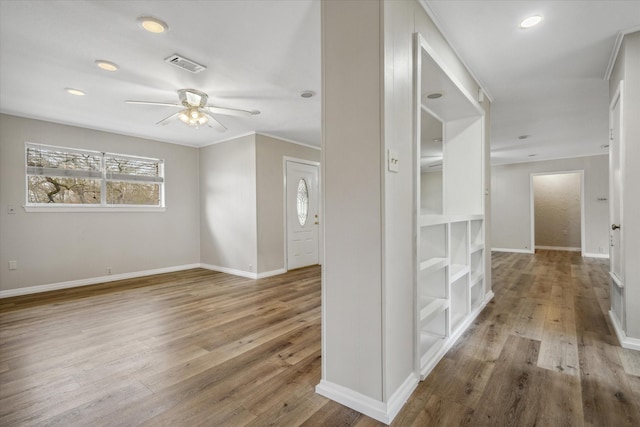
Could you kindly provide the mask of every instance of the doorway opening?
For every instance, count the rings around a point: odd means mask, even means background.
[[[531,174],[531,240],[533,249],[572,251],[584,253],[585,242],[584,223],[583,171],[567,171],[562,172]]]

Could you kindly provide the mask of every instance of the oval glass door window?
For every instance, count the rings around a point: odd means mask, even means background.
[[[308,216],[308,208],[309,202],[308,191],[308,187],[306,182],[304,178],[301,178],[298,183],[297,190],[297,215],[300,226],[305,226]]]

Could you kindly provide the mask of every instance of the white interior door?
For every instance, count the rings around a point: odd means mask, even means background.
[[[621,238],[622,240],[621,225],[621,208],[622,202],[621,195],[622,175],[621,166],[622,144],[620,132],[621,126],[621,102],[620,92],[618,92],[611,105],[610,110],[610,119],[611,123],[610,134],[610,217],[611,224],[610,235],[610,268],[613,279],[618,281],[618,286],[623,287],[624,282],[623,273]]]
[[[318,179],[319,173],[317,165],[288,161],[286,161],[286,212],[287,234],[287,269],[293,269],[318,264],[319,260],[319,234],[318,229],[319,225],[319,200]]]

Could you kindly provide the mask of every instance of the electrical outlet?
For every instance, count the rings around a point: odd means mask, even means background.
[[[253,265],[249,264],[249,271],[252,272],[253,272]]]
[[[106,271],[107,275],[111,275],[112,273],[112,269],[111,267],[107,267]]]
[[[17,270],[17,261],[9,261],[9,270]]]

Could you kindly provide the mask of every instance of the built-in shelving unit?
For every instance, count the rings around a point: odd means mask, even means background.
[[[422,379],[426,376],[485,305],[488,297],[485,287],[484,263],[485,259],[483,159],[483,110],[446,71],[427,43],[417,34],[415,59],[416,146],[420,158],[417,163],[416,222],[416,368]]]

